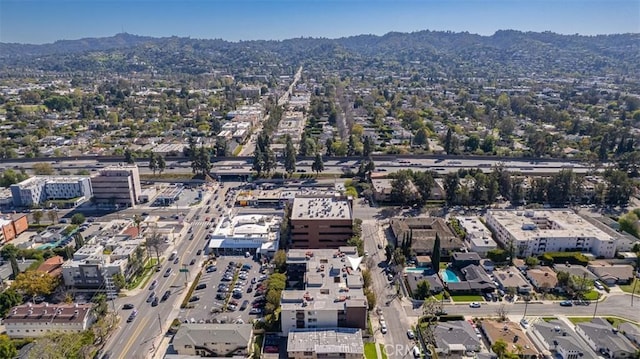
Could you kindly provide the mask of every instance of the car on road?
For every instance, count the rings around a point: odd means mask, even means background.
[[[153,291],[148,297],[146,301],[148,303],[152,302],[156,295],[155,291],[154,293]]]
[[[122,309],[124,310],[128,310],[133,309],[135,308],[134,304],[128,303],[127,303],[123,305]]]
[[[413,330],[409,329],[407,332],[407,337],[412,340],[415,339],[415,332],[414,334]]]
[[[469,307],[472,308],[480,308],[481,306],[481,304],[477,302],[473,302],[469,304]]]
[[[151,284],[149,288],[149,290],[153,290],[157,287],[158,281],[156,280],[154,280]]]
[[[190,265],[194,265],[196,261],[197,260],[193,259],[190,261]]]
[[[573,302],[569,300],[564,300],[566,301],[562,301],[558,304],[561,306],[565,307],[569,307],[573,306]]]
[[[154,307],[158,305],[159,303],[159,299],[158,297],[154,297],[153,301],[151,302],[151,306]]]
[[[176,257],[173,262],[173,264],[178,264],[180,259],[179,257]]]
[[[171,275],[172,269],[173,268],[167,268],[167,269],[164,274],[164,277],[169,277]]]
[[[200,256],[202,254],[202,250],[200,248],[196,253],[196,255]]]
[[[241,310],[239,311],[244,311],[248,306],[249,305],[249,301],[248,300],[244,300],[241,305],[239,309]]]
[[[161,299],[161,301],[165,301],[170,297],[171,293],[171,291],[170,290],[166,290]]]
[[[129,323],[133,321],[136,317],[137,316],[137,312],[135,309],[129,316],[127,320],[127,323]]]

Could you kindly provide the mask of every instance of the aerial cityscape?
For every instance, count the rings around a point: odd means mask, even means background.
[[[260,1],[160,2],[156,10],[147,1],[86,3],[36,1],[0,3],[0,237],[0,358],[189,358],[216,357],[277,359],[536,358],[640,358],[640,184],[640,3],[630,1],[536,2],[489,1],[485,10],[497,12],[476,28],[470,18],[483,13],[474,0],[458,2],[468,12],[455,21],[447,2],[377,2],[358,13],[364,2],[334,2],[337,23],[353,13],[353,23],[330,25],[330,7],[317,2]],[[245,6],[246,12],[236,25],[223,20],[207,29],[197,26],[206,16]],[[508,14],[523,11],[534,13],[555,10],[547,25],[526,18],[520,27],[510,26]],[[438,8],[443,18],[430,27],[416,18]],[[163,28],[171,9],[190,16]],[[577,18],[592,20],[604,19],[587,31]],[[150,11],[138,24],[131,21],[142,10]],[[394,21],[388,24],[374,21],[385,14]],[[277,27],[291,15],[291,27]]]

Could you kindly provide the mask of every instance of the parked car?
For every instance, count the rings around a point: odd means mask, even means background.
[[[248,300],[244,300],[240,307],[240,311],[244,311],[248,306],[249,305],[249,301]]]
[[[255,307],[250,310],[249,314],[262,314],[262,310],[263,311],[261,308],[257,308]]]
[[[209,273],[211,273],[217,271],[217,268],[215,266],[211,265],[206,268],[206,272]]]
[[[207,288],[207,284],[205,283],[202,283],[198,284],[195,288],[195,290],[201,290]]]
[[[527,319],[523,318],[520,321],[520,325],[525,329],[527,329],[529,327],[529,323]]]
[[[481,304],[477,302],[473,302],[469,304],[469,307],[472,308],[480,308],[481,306]]]
[[[192,296],[189,300],[189,302],[195,302],[199,300],[201,298],[198,296]]]
[[[124,304],[122,308],[123,310],[127,310],[134,309],[135,306],[134,305],[130,303],[125,303],[127,304]]]
[[[415,332],[414,334],[413,330],[409,329],[407,332],[407,337],[412,340],[415,339]]]
[[[561,306],[565,307],[569,307],[573,306],[573,305],[572,301],[566,300],[564,301],[562,301],[558,304]]]

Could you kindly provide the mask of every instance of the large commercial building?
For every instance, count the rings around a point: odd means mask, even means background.
[[[291,232],[292,248],[306,249],[311,248],[316,249],[331,248],[335,249],[346,244],[353,234],[353,227],[352,200],[347,197],[343,197],[338,195],[319,197],[296,197],[293,202],[290,220],[291,228]]]
[[[223,217],[216,227],[208,236],[209,238],[208,253],[223,254],[239,254],[243,255],[248,252],[254,255],[272,257],[279,248],[281,217],[253,214],[255,215],[241,215],[233,217]]]
[[[288,290],[283,290],[281,296],[281,313],[282,333],[287,334],[292,330],[301,329],[332,328],[341,327],[366,329],[367,307],[367,301],[363,289],[363,279],[359,269],[353,270],[347,257],[357,257],[356,247],[342,247],[338,249],[308,250],[293,249],[288,252],[287,259],[287,279],[289,286],[298,289]]]
[[[587,221],[570,210],[564,209],[562,210],[544,210],[528,211],[506,210],[491,210],[486,213],[486,224],[493,230],[497,240],[506,248],[513,246],[515,254],[519,257],[523,257],[540,255],[546,252],[559,252],[572,251],[587,252],[602,258],[614,258],[616,251],[616,242],[614,238],[594,226]]]
[[[92,304],[54,304],[44,303],[36,305],[30,303],[21,305],[12,308],[3,320],[7,335],[12,339],[42,337],[53,332],[74,333],[79,333],[88,329],[95,320],[95,316],[92,309]]]
[[[77,199],[79,202],[90,199],[93,195],[91,183],[89,177],[49,176],[43,177],[32,177],[21,182],[10,186],[14,206],[19,207],[29,207],[41,205],[47,201]]]
[[[100,170],[99,174],[91,179],[91,183],[93,187],[93,193],[96,203],[104,205],[123,207],[132,207],[139,203],[142,192],[138,167],[135,165],[120,165],[116,166],[111,166]]]

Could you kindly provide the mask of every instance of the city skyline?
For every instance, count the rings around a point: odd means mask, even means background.
[[[165,0],[106,1],[84,2],[72,0],[39,0],[25,1],[1,0],[0,5],[0,42],[38,44],[92,37],[103,37],[125,32],[137,35],[159,37],[175,36],[208,39],[218,38],[230,41],[255,40],[279,40],[302,37],[317,37],[336,38],[366,34],[383,35],[389,32],[409,32],[425,30],[463,32],[490,35],[499,30],[511,30],[590,35],[640,32],[640,2],[633,0],[586,0],[550,1],[492,0],[428,1],[406,0],[393,2],[386,0],[369,1],[359,0],[336,1],[292,0],[187,1]]]

